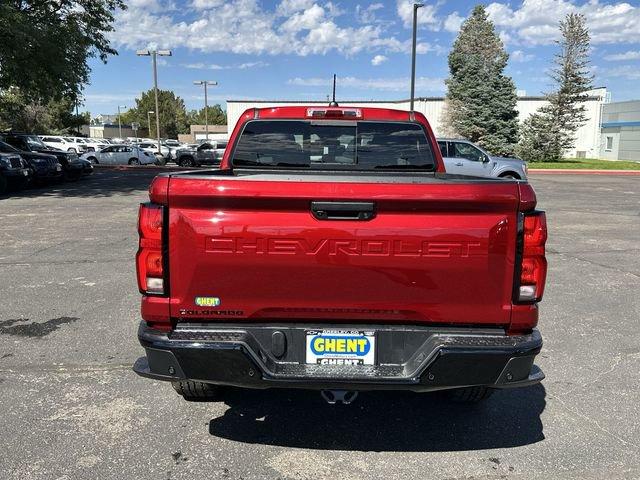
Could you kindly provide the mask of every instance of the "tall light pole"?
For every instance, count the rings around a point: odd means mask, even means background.
[[[150,136],[151,129],[150,116],[150,115],[156,113],[153,111],[149,111],[147,112],[148,122],[148,135]]]
[[[119,134],[119,138],[122,139],[121,117],[121,114],[120,109],[123,108],[127,108],[126,106],[122,106],[118,105],[118,122]]]
[[[158,154],[162,156],[161,149],[160,131],[159,120],[159,110],[157,78],[157,56],[171,56],[172,54],[171,50],[139,50],[135,53],[139,56],[151,56],[152,60],[154,83],[155,101],[156,123],[157,142]]]
[[[411,81],[410,104],[410,111],[414,111],[415,80],[416,54],[416,48],[417,26],[417,13],[418,9],[424,6],[424,4],[414,3],[413,6],[413,25],[412,48],[412,62]]]
[[[194,85],[200,85],[204,86],[205,114],[205,127],[206,141],[208,142],[209,138],[208,137],[209,133],[208,116],[208,105],[207,86],[214,86],[218,85],[217,81],[200,80],[198,81],[193,81]]]

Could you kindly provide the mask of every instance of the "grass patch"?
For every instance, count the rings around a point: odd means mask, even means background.
[[[592,159],[566,159],[556,162],[530,162],[528,165],[530,169],[590,169],[613,170],[640,170],[640,162],[624,161],[612,161],[597,159]]]

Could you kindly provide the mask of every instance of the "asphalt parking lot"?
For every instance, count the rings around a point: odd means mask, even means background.
[[[202,478],[227,479],[471,479],[498,478],[529,479],[640,479],[640,177],[597,175],[532,175],[540,206],[547,210],[550,232],[548,251],[550,271],[539,324],[546,342],[538,363],[548,376],[541,386],[497,393],[481,407],[451,405],[437,395],[398,393],[362,393],[353,406],[329,406],[316,393],[295,391],[232,392],[220,403],[186,403],[167,384],[138,378],[129,367],[142,352],[136,339],[139,305],[133,259],[137,247],[136,214],[153,172],[99,171],[85,181],[43,190],[25,191],[0,200],[0,452],[0,479],[155,479]]]

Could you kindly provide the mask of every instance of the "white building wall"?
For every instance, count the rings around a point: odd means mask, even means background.
[[[602,105],[606,98],[606,88],[601,88],[590,91],[591,98],[585,104],[588,122],[578,130],[575,148],[567,155],[574,158],[579,151],[581,155],[588,157],[598,157],[600,150],[600,129]],[[250,108],[263,108],[294,105],[327,106],[328,102],[286,101],[227,100],[227,117],[230,133],[244,111]],[[444,98],[418,98],[415,102],[415,110],[421,112],[427,117],[436,136],[443,136],[443,118]],[[409,111],[409,100],[402,100],[398,101],[340,101],[341,106],[388,108]],[[519,118],[521,122],[546,103],[543,97],[519,97],[517,104]]]

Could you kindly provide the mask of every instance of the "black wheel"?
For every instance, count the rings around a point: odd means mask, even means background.
[[[520,177],[518,175],[512,172],[508,172],[504,173],[499,176],[500,178],[511,179],[518,179],[519,181]]]
[[[77,153],[76,149],[74,148],[70,148],[66,151],[73,153]]]
[[[167,162],[166,162],[165,158],[160,155],[156,155],[156,160],[155,164],[159,166],[163,166],[166,165]]]
[[[8,183],[5,177],[1,175],[0,176],[0,195],[4,194],[6,192]]]
[[[88,160],[93,164],[99,164],[99,162],[96,157],[92,156],[91,156],[86,159]]]
[[[447,391],[450,399],[455,402],[460,403],[477,403],[488,398],[493,394],[494,390],[487,387],[475,386],[473,387],[466,387]]]
[[[186,380],[187,381],[172,382],[172,385],[175,391],[182,396],[185,400],[192,401],[214,401],[219,399],[221,391],[220,387],[214,385],[201,382]]]
[[[136,158],[131,158],[128,163],[130,165],[139,165],[140,163],[138,159]]]
[[[178,162],[179,166],[184,167],[192,167],[195,165],[194,160],[192,157],[182,157],[182,158],[178,160]]]

